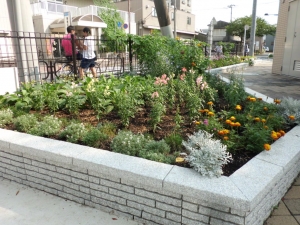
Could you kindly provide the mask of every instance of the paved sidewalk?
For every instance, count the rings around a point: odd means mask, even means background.
[[[93,208],[81,205],[77,203],[60,198],[42,191],[41,191],[0,178],[0,225],[138,225],[138,223],[122,218],[120,218],[112,214],[106,213]]]
[[[282,99],[284,97],[291,97],[300,100],[300,77],[298,78],[288,76],[272,74],[272,66],[273,60],[267,59],[262,59],[256,60],[255,65],[251,67],[249,67],[241,73],[237,73],[237,75],[241,75],[244,79],[245,87],[252,89],[257,92],[261,93],[269,97]],[[280,202],[278,206],[274,207],[274,210],[270,216],[265,222],[264,225],[300,225],[300,173],[297,178]],[[225,77],[229,79],[230,74],[220,74]],[[299,146],[300,149],[300,143]]]

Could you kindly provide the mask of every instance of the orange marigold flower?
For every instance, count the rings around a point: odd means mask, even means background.
[[[230,119],[232,121],[236,120],[237,119],[233,116],[231,116]]]
[[[268,108],[266,107],[263,108],[264,111],[268,111]]]
[[[213,103],[214,102],[211,101],[207,102],[207,105],[213,105]]]
[[[230,124],[231,122],[232,121],[228,119],[224,122],[227,124]]]
[[[238,121],[237,123],[236,121],[235,126],[240,127],[241,125]]]
[[[192,67],[195,67],[197,65],[193,62],[191,63]]]
[[[251,97],[249,96],[248,95],[247,100],[250,101]]]
[[[262,98],[257,98],[257,100],[262,101]]]
[[[235,124],[236,123],[232,122],[228,125],[233,126],[235,126]]]
[[[204,109],[204,112],[208,113],[209,111],[209,109]]]
[[[218,134],[222,136],[223,134],[224,136],[224,131],[222,130],[217,132],[219,133]]]
[[[239,105],[236,105],[236,110],[241,110],[243,108]]]
[[[293,115],[291,115],[287,117],[291,120],[295,120],[295,116]]]
[[[205,111],[201,109],[197,111],[201,112],[199,113],[204,113]]]
[[[280,104],[281,102],[281,100],[279,99],[274,99],[274,103],[276,104]]]
[[[261,122],[264,123],[266,122],[266,119],[261,119]]]
[[[275,131],[274,133],[272,132],[271,136],[273,140],[277,140],[278,138],[278,137]]]
[[[251,103],[252,102],[255,102],[256,100],[256,98],[250,98]]]
[[[282,136],[280,132],[276,132],[277,137],[280,138]]]
[[[212,112],[208,112],[209,117],[210,116],[214,116],[215,114]]]
[[[264,144],[264,149],[267,151],[269,151],[271,148],[272,147],[268,144]]]
[[[258,117],[257,117],[253,119],[255,120],[253,121],[260,122],[260,118]]]
[[[285,135],[285,131],[281,130],[278,132],[280,132],[283,137]]]
[[[229,137],[228,136],[224,136],[223,139],[224,140],[229,140]]]

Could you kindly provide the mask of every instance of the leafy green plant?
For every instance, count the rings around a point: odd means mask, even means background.
[[[17,131],[28,133],[31,129],[37,125],[37,121],[38,121],[36,116],[32,114],[28,114],[20,116],[16,118],[15,118],[13,122],[15,127]]]
[[[66,139],[68,142],[77,143],[80,141],[82,141],[84,137],[85,136],[87,131],[83,123],[80,123],[72,122],[60,133],[59,137],[62,138]]]
[[[13,112],[12,110],[8,108],[9,109],[6,109],[0,110],[0,128],[6,127],[4,126],[12,122],[13,120]]]
[[[87,131],[83,138],[83,143],[87,145],[87,146],[94,147],[99,147],[103,146],[103,143],[107,141],[109,138],[106,134],[102,133],[99,129],[95,128],[91,128],[91,129]]]
[[[182,144],[183,138],[180,134],[172,132],[169,136],[165,137],[165,142],[170,146],[171,150],[172,153],[177,152],[181,152],[183,149]]]
[[[281,101],[281,102],[278,106],[279,112],[281,116],[283,116],[287,124],[300,124],[300,100],[294,99],[290,97],[286,98],[285,96]]]
[[[37,122],[36,126],[29,130],[29,133],[32,134],[40,136],[45,136],[47,137],[52,136],[58,134],[62,127],[62,122],[57,118],[52,115],[48,116],[45,116],[42,120],[41,122]]]
[[[130,131],[119,131],[118,133],[112,141],[111,146],[112,151],[128,155],[134,156],[138,156],[139,153],[144,147],[147,142],[147,139],[141,134],[134,134]]]

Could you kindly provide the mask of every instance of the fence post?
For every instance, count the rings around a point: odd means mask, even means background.
[[[130,72],[132,72],[132,60],[133,56],[132,51],[132,41],[130,36],[129,39],[129,58]]]
[[[75,37],[72,33],[71,35],[72,50],[72,54],[73,66],[74,71],[73,71],[76,76],[77,74],[77,70],[76,55],[76,50],[75,41]]]

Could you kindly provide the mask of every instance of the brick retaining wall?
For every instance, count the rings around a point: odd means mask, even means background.
[[[86,205],[127,217],[146,224],[180,225],[207,224],[217,225],[222,224],[247,224],[251,225],[260,224],[268,217],[272,209],[280,200],[300,170],[300,154],[299,141],[300,127],[298,126],[272,145],[272,152],[263,152],[229,177],[212,178],[202,177],[193,170],[159,163],[111,152],[63,142],[0,129],[0,177],[10,180]]]

